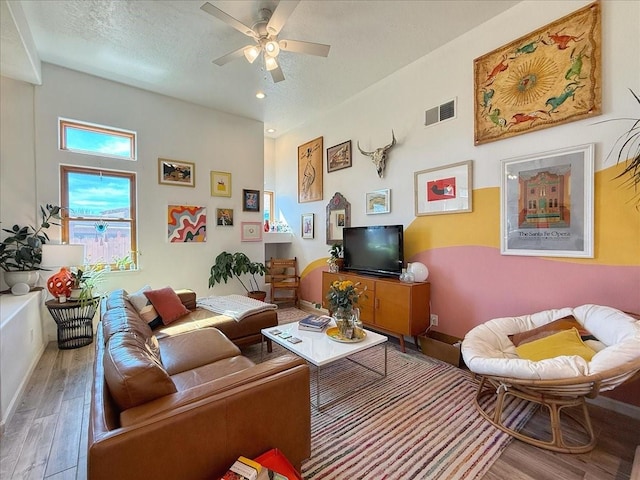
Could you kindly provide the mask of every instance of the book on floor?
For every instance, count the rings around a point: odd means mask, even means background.
[[[221,478],[220,480],[257,480],[264,477],[259,477],[259,475],[263,469],[259,463],[245,457],[240,456],[229,469]]]
[[[278,473],[262,465],[258,462],[242,456],[240,456],[229,469],[219,480],[290,480],[286,476]]]
[[[300,330],[317,331],[321,331],[328,325],[331,320],[331,317],[325,316],[321,316],[309,315],[298,322],[298,327]]]

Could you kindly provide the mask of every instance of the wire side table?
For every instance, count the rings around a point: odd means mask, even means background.
[[[73,349],[88,345],[93,342],[93,318],[99,304],[100,297],[94,297],[94,298],[82,301],[68,301],[64,303],[60,303],[55,300],[50,300],[44,303],[57,325],[58,349]]]

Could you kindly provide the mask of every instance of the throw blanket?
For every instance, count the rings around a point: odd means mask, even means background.
[[[269,310],[273,310],[277,309],[277,305],[267,303],[241,295],[230,295],[226,296],[219,296],[205,297],[197,299],[196,306],[209,310],[215,313],[223,314],[232,318],[239,322],[244,318],[249,315]]]

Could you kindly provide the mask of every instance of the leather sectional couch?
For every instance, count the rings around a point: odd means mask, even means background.
[[[126,292],[118,290],[103,301],[101,319],[96,332],[94,373],[88,437],[88,480],[157,478],[181,480],[219,478],[239,456],[255,457],[272,448],[277,448],[299,469],[302,461],[310,455],[310,411],[309,366],[301,359],[290,354],[257,364],[242,355],[238,347],[217,328],[199,327],[197,318],[190,329],[187,320],[180,321],[180,327],[156,336],[128,300]]]

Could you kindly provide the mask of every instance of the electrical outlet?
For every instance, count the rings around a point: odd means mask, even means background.
[[[430,325],[433,326],[438,326],[438,315],[436,314],[431,314],[430,317]]]

